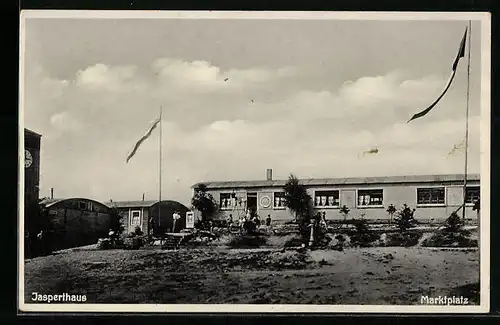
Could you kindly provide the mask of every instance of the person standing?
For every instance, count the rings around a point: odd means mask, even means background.
[[[245,230],[244,229],[244,226],[246,221],[245,216],[242,215],[239,220],[239,226],[241,231]]]
[[[156,231],[155,230],[155,221],[152,215],[149,219],[149,226],[150,224],[149,233],[151,237],[153,237]]]
[[[46,255],[45,254],[45,235],[43,230],[41,230],[37,235],[37,239],[39,250],[39,254],[42,256]]]
[[[266,219],[266,226],[267,226],[269,227],[271,224],[272,219],[271,221],[271,216],[269,213]]]
[[[326,217],[326,212],[323,211],[322,213],[321,222],[321,226],[325,228],[325,229],[327,228]]]
[[[173,221],[172,232],[176,233],[177,232],[176,230],[176,226],[178,222],[179,218],[180,220],[180,215],[178,211],[174,211],[176,212],[173,215]]]

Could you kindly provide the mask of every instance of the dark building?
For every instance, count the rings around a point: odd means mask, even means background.
[[[25,148],[24,157],[24,169],[25,173],[24,194],[25,220],[25,227],[27,231],[37,231],[36,218],[38,211],[39,189],[40,169],[40,157],[41,135],[25,128],[24,133],[24,144]]]
[[[105,204],[110,207],[117,209],[119,214],[121,215],[121,221],[125,232],[133,232],[138,226],[143,233],[149,233],[152,228],[151,222],[153,222],[155,233],[173,232],[173,215],[177,210],[181,217],[176,223],[175,231],[180,231],[186,227],[186,213],[190,210],[184,205],[176,201],[168,200],[162,200],[160,205],[156,199],[156,201],[120,201],[106,202]],[[162,206],[159,214],[159,206]]]
[[[96,244],[99,238],[103,238],[107,237],[111,227],[112,217],[112,212],[110,208],[102,203],[90,199],[82,198],[69,198],[67,199],[46,199],[41,202],[45,207],[47,216],[49,222],[51,250],[56,250]]]

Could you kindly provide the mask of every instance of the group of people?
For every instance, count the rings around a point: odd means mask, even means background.
[[[262,223],[260,216],[255,212],[254,212],[249,209],[247,209],[246,213],[239,218],[236,222],[237,222],[237,226],[242,230],[244,229],[247,222],[251,222],[253,227],[254,225],[256,229],[257,228],[260,227]],[[229,228],[233,227],[235,222],[233,219],[232,213],[228,215],[226,222],[228,228]],[[271,224],[271,216],[269,213],[265,221],[266,226],[270,226]]]

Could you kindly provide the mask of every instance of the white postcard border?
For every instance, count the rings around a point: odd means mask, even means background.
[[[491,14],[487,12],[331,12],[319,11],[315,12],[269,11],[251,12],[235,11],[107,11],[81,10],[22,10],[20,20],[20,54],[19,69],[20,73],[19,118],[19,166],[18,209],[19,213],[18,224],[18,280],[18,309],[22,312],[83,312],[106,313],[148,313],[153,312],[176,313],[427,313],[446,314],[469,313],[488,313],[490,308],[490,205],[490,129],[491,109],[490,105],[491,27]],[[24,79],[25,75],[23,58],[25,51],[25,22],[27,18],[56,19],[87,19],[91,18],[102,19],[303,19],[374,20],[451,20],[476,20],[481,21],[481,148],[481,196],[486,199],[481,200],[480,230],[480,305],[474,306],[387,305],[298,305],[210,304],[91,304],[87,303],[75,304],[29,304],[24,302],[24,177]]]

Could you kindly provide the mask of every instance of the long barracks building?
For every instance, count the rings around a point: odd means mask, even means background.
[[[350,178],[301,179],[300,183],[305,185],[313,200],[313,204],[315,212],[325,212],[327,219],[343,219],[339,208],[346,205],[350,210],[348,218],[357,218],[361,217],[379,220],[388,218],[387,207],[392,204],[398,209],[405,204],[416,209],[415,218],[422,220],[441,220],[445,218],[463,204],[464,175],[428,175],[406,176]],[[273,220],[289,220],[293,217],[291,212],[284,207],[283,190],[286,180],[272,180],[272,170],[267,171],[267,180],[253,181],[237,181],[203,182],[207,189],[217,202],[220,212],[216,219],[225,218],[231,214],[234,219],[239,218],[247,208],[254,208],[260,216],[264,218],[270,214]],[[477,219],[477,213],[472,210],[473,205],[480,197],[480,178],[478,174],[467,175],[466,202],[466,219]],[[193,190],[201,183],[192,186]]]

